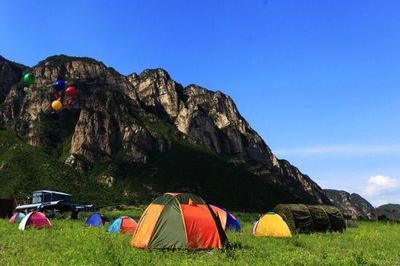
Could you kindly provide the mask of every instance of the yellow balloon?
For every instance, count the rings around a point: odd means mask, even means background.
[[[54,110],[58,111],[62,109],[62,104],[60,100],[56,100],[52,102],[51,106]]]

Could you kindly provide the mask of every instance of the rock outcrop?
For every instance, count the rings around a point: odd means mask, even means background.
[[[375,215],[375,209],[367,200],[363,198],[359,195],[355,193],[350,194],[350,193],[340,190],[326,189],[324,190],[328,197],[334,205],[338,207],[343,213],[349,216],[354,219],[365,219],[369,220],[374,219]]]
[[[235,164],[245,164],[251,172],[266,179],[270,182],[285,187],[292,193],[300,198],[321,203],[330,203],[319,186],[287,161],[276,158],[269,148],[260,137],[240,114],[235,104],[231,98],[219,91],[214,92],[193,84],[184,88],[170,78],[167,72],[161,69],[143,71],[140,75],[132,74],[128,78],[136,90],[138,97],[144,108],[162,119],[166,119],[175,125],[178,131],[193,138],[197,142],[205,146],[217,154],[224,155],[227,160]],[[275,176],[270,173],[277,173]]]
[[[377,215],[378,215],[380,220],[395,221],[400,222],[400,204],[386,204],[379,206],[377,209]]]
[[[0,57],[0,104],[2,103],[8,94],[11,88],[11,86],[21,80],[23,70],[26,68],[25,66],[18,64],[15,63],[7,60],[1,56]]]
[[[7,96],[0,108],[0,125],[6,127],[27,139],[28,143],[35,146],[46,146],[52,149],[61,149],[60,153],[65,153],[65,142],[68,148],[64,162],[84,172],[100,165],[114,164],[116,158],[130,164],[145,165],[151,168],[152,160],[158,154],[168,151],[177,142],[187,145],[199,145],[236,167],[244,168],[265,185],[265,193],[268,193],[268,184],[288,192],[301,201],[313,203],[330,203],[322,189],[309,177],[285,160],[279,160],[240,114],[233,100],[228,96],[218,91],[214,92],[196,85],[184,87],[172,79],[166,71],[161,69],[146,70],[139,74],[124,76],[94,59],[62,56],[52,56],[29,69],[37,77],[29,95],[23,92],[20,80],[24,68],[3,65],[5,75],[0,74],[0,88]],[[63,78],[68,84],[78,87],[79,94],[73,106],[58,113],[51,111],[52,87],[57,78]],[[118,181],[118,174],[112,173],[114,183]]]

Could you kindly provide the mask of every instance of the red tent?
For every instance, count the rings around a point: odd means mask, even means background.
[[[23,218],[19,226],[20,231],[21,230],[24,230],[29,227],[32,227],[36,229],[47,228],[52,227],[52,225],[50,221],[43,213],[39,212],[32,212]]]

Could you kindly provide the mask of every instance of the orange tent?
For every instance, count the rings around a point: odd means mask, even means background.
[[[110,233],[114,233],[118,232],[125,233],[134,233],[137,227],[137,224],[135,220],[127,216],[122,216],[117,219],[109,226],[108,231]]]
[[[139,248],[176,249],[209,249],[216,248],[221,249],[228,242],[219,220],[208,205],[198,196],[188,193],[167,193],[156,199],[147,207],[140,220],[136,231],[131,241],[131,245]]]

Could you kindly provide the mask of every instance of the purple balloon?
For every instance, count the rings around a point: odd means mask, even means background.
[[[58,91],[63,90],[65,87],[65,81],[61,80],[57,80],[54,86],[55,90]]]

